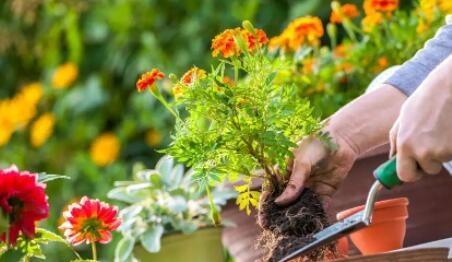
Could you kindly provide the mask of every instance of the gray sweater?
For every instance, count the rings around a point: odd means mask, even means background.
[[[412,58],[404,63],[396,72],[384,82],[397,88],[407,96],[411,95],[423,81],[434,68],[450,55],[452,54],[452,23],[448,23],[448,24],[439,29],[435,36],[426,43],[423,48],[416,53]],[[447,21],[451,20],[449,16]]]

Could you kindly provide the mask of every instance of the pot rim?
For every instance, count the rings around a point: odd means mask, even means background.
[[[400,198],[395,198],[383,200],[376,202],[374,206],[374,210],[379,210],[387,208],[395,207],[400,206],[406,206],[410,203],[409,202],[408,198],[404,197],[398,197]],[[340,220],[350,216],[362,210],[363,210],[365,205],[362,205],[354,207],[338,212],[336,215],[336,219]],[[408,216],[407,214],[406,217],[404,216],[398,216],[397,218],[407,218]],[[394,220],[396,219],[395,217]]]

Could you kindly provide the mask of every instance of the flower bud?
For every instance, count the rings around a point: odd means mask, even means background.
[[[239,34],[234,36],[234,39],[237,45],[243,52],[247,52],[248,50],[248,48],[242,36],[242,35]]]
[[[332,1],[331,3],[331,7],[333,11],[340,13],[341,11],[341,7],[339,2],[337,1]]]
[[[172,74],[168,74],[170,75],[168,76],[170,80],[174,83],[178,81],[177,77],[174,73],[170,73]]]
[[[254,27],[250,21],[248,20],[246,20],[242,22],[242,27],[253,34],[256,34],[255,28]]]

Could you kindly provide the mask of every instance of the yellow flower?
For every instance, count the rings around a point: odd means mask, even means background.
[[[438,8],[438,1],[436,0],[420,0],[419,5],[419,9],[428,21],[431,21],[433,18],[435,13]]]
[[[13,123],[11,117],[10,119],[9,110],[9,104],[7,100],[3,100],[1,101],[0,102],[0,146],[2,146],[6,145],[9,141],[14,131]]]
[[[90,156],[94,163],[99,166],[106,166],[114,162],[117,158],[119,154],[120,148],[120,143],[118,138],[112,133],[104,133],[95,139],[91,146],[90,151]]]
[[[425,31],[429,29],[429,27],[427,23],[421,20],[418,25],[416,29],[416,32],[420,34],[425,32]]]
[[[57,68],[54,73],[52,77],[52,84],[54,88],[59,89],[64,89],[70,86],[76,79],[78,75],[78,67],[73,63],[65,63]]]
[[[7,101],[7,111],[13,123],[15,129],[22,128],[26,126],[36,114],[38,104],[43,94],[42,86],[38,82],[33,84],[27,85],[22,88],[19,93],[12,98]]]
[[[29,103],[32,105],[37,105],[43,95],[43,88],[41,84],[39,83],[33,83],[27,85],[22,88],[19,94],[20,95]]]
[[[146,142],[150,147],[154,147],[159,146],[162,140],[162,136],[160,132],[152,128],[146,133]]]
[[[452,12],[452,1],[448,0],[439,0],[439,7],[442,12],[446,14],[451,14]]]
[[[30,140],[33,147],[38,148],[42,146],[48,139],[52,134],[53,132],[55,122],[55,118],[53,114],[51,113],[46,113],[42,115],[33,123],[33,124],[31,128]]]
[[[363,31],[366,32],[371,32],[375,26],[376,26],[382,23],[383,21],[383,15],[380,13],[376,12],[368,14],[362,21],[361,20]]]

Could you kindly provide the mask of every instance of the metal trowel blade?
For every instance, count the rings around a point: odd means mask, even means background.
[[[303,254],[328,243],[357,230],[369,225],[369,221],[363,218],[363,210],[345,219],[338,222],[315,234],[312,238],[309,243],[297,250],[282,258],[279,262],[285,262],[295,258]]]

